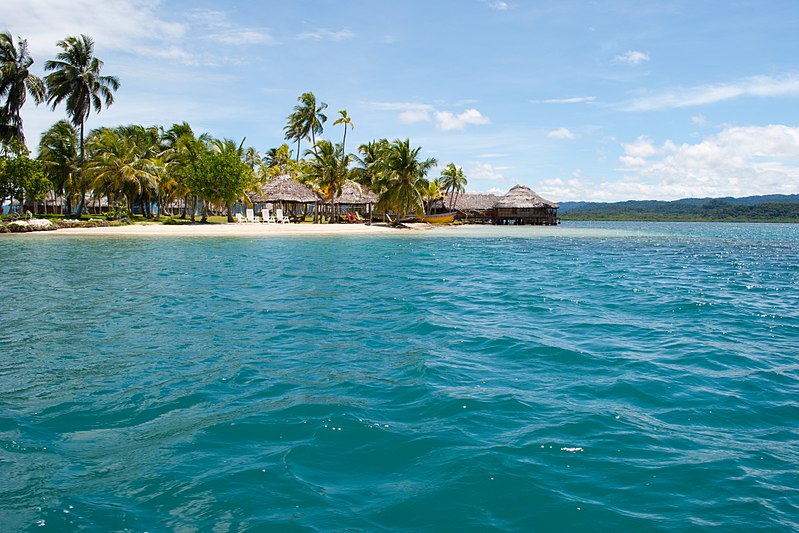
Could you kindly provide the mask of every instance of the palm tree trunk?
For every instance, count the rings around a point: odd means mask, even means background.
[[[86,186],[83,177],[83,170],[85,153],[84,142],[84,127],[85,119],[82,118],[80,126],[80,167],[78,170],[80,185],[81,196],[75,213],[77,218],[81,217],[83,213],[86,193]]]

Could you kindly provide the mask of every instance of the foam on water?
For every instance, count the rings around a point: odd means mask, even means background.
[[[269,528],[283,530],[563,530],[719,527],[726,530],[799,528],[799,366],[795,358],[799,327],[799,226],[785,225],[623,224],[568,224],[555,228],[472,228],[426,232],[401,232],[391,237],[251,239],[0,239],[5,305],[0,308],[0,521],[3,530],[129,530]]]

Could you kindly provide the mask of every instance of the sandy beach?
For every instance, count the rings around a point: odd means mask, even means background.
[[[198,224],[173,225],[151,224],[144,223],[125,226],[89,228],[62,228],[55,231],[42,231],[26,233],[8,234],[7,235],[45,236],[95,236],[104,237],[127,236],[152,237],[262,237],[296,235],[354,235],[377,234],[394,234],[405,231],[421,231],[434,228],[428,224],[408,224],[406,228],[394,228],[382,223],[370,225],[360,224]]]

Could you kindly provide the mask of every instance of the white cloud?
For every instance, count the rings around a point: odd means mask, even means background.
[[[630,50],[623,54],[615,57],[614,60],[618,63],[622,63],[632,65],[637,65],[644,62],[648,62],[650,59],[649,53],[638,51],[634,51]]]
[[[407,124],[435,120],[436,127],[442,131],[462,130],[468,125],[481,125],[488,124],[490,120],[478,110],[470,108],[458,114],[447,111],[438,110],[434,105],[426,104],[399,102],[374,102],[367,104],[374,109],[400,112],[399,117],[400,122]]]
[[[648,111],[673,108],[680,108],[712,104],[745,96],[770,97],[792,95],[799,95],[799,75],[792,74],[779,77],[759,76],[747,78],[730,83],[709,85],[687,88],[679,88],[660,94],[640,97],[622,106],[626,111]]]
[[[3,21],[6,28],[12,29],[14,34],[23,36],[28,40],[32,56],[50,56],[56,48],[56,42],[69,35],[84,34],[91,35],[99,48],[135,51],[159,42],[179,43],[188,28],[186,24],[164,21],[157,13],[158,1],[112,0],[5,0],[3,4]]]
[[[464,172],[469,180],[505,181],[505,177],[502,171],[511,169],[509,167],[495,166],[490,163],[472,163]]]
[[[705,116],[701,114],[695,116],[691,118],[692,123],[696,125],[701,126],[705,125],[705,124],[707,120]]]
[[[409,109],[400,113],[399,118],[400,122],[404,124],[411,124],[413,123],[431,121],[430,111],[423,109]]]
[[[551,131],[546,135],[550,138],[558,140],[574,140],[576,137],[576,135],[568,129],[564,127]]]
[[[596,101],[596,96],[587,96],[585,97],[578,97],[562,98],[539,100],[534,100],[530,103],[537,104],[568,104],[587,103],[591,103]]]
[[[463,130],[466,125],[484,125],[489,123],[489,119],[474,108],[470,108],[457,115],[446,111],[437,111],[435,114],[437,128],[443,131],[459,130]]]
[[[642,137],[631,143],[621,145],[625,153],[618,159],[627,178],[613,185],[616,191],[624,190],[636,195],[627,198],[649,198],[672,199],[693,196],[699,197],[716,196],[743,196],[776,193],[795,193],[799,188],[799,128],[783,125],[770,125],[763,127],[754,126],[726,128],[718,134],[695,144],[678,145],[669,140],[657,147],[650,139]]]
[[[344,29],[338,31],[334,31],[327,29],[317,29],[313,31],[304,32],[297,35],[297,39],[303,40],[307,39],[316,40],[321,40],[328,39],[337,41],[342,40],[351,39],[355,37],[354,33],[345,27]]]
[[[508,10],[510,6],[507,2],[499,0],[483,0],[483,3],[490,8],[495,10],[504,11]]]

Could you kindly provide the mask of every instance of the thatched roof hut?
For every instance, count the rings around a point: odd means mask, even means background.
[[[498,198],[495,194],[475,193],[463,193],[456,196],[450,192],[444,199],[444,205],[448,207],[450,206],[454,197],[453,209],[464,212],[470,212],[491,211],[495,206]]]
[[[287,174],[276,177],[261,186],[259,190],[249,196],[253,203],[274,203],[278,202],[291,203],[314,203],[318,201],[318,196],[310,189]]]
[[[528,187],[521,185],[516,185],[510,189],[508,193],[497,200],[496,208],[506,208],[527,209],[547,207],[558,208],[558,204],[544,199]]]
[[[495,223],[500,224],[526,224],[549,225],[557,224],[557,214],[558,204],[544,199],[528,187],[521,185],[516,185],[497,201],[495,205],[496,212]]]
[[[350,185],[342,188],[341,192],[334,202],[335,204],[344,205],[373,205],[377,203],[378,199],[378,195],[365,187],[358,187]]]

